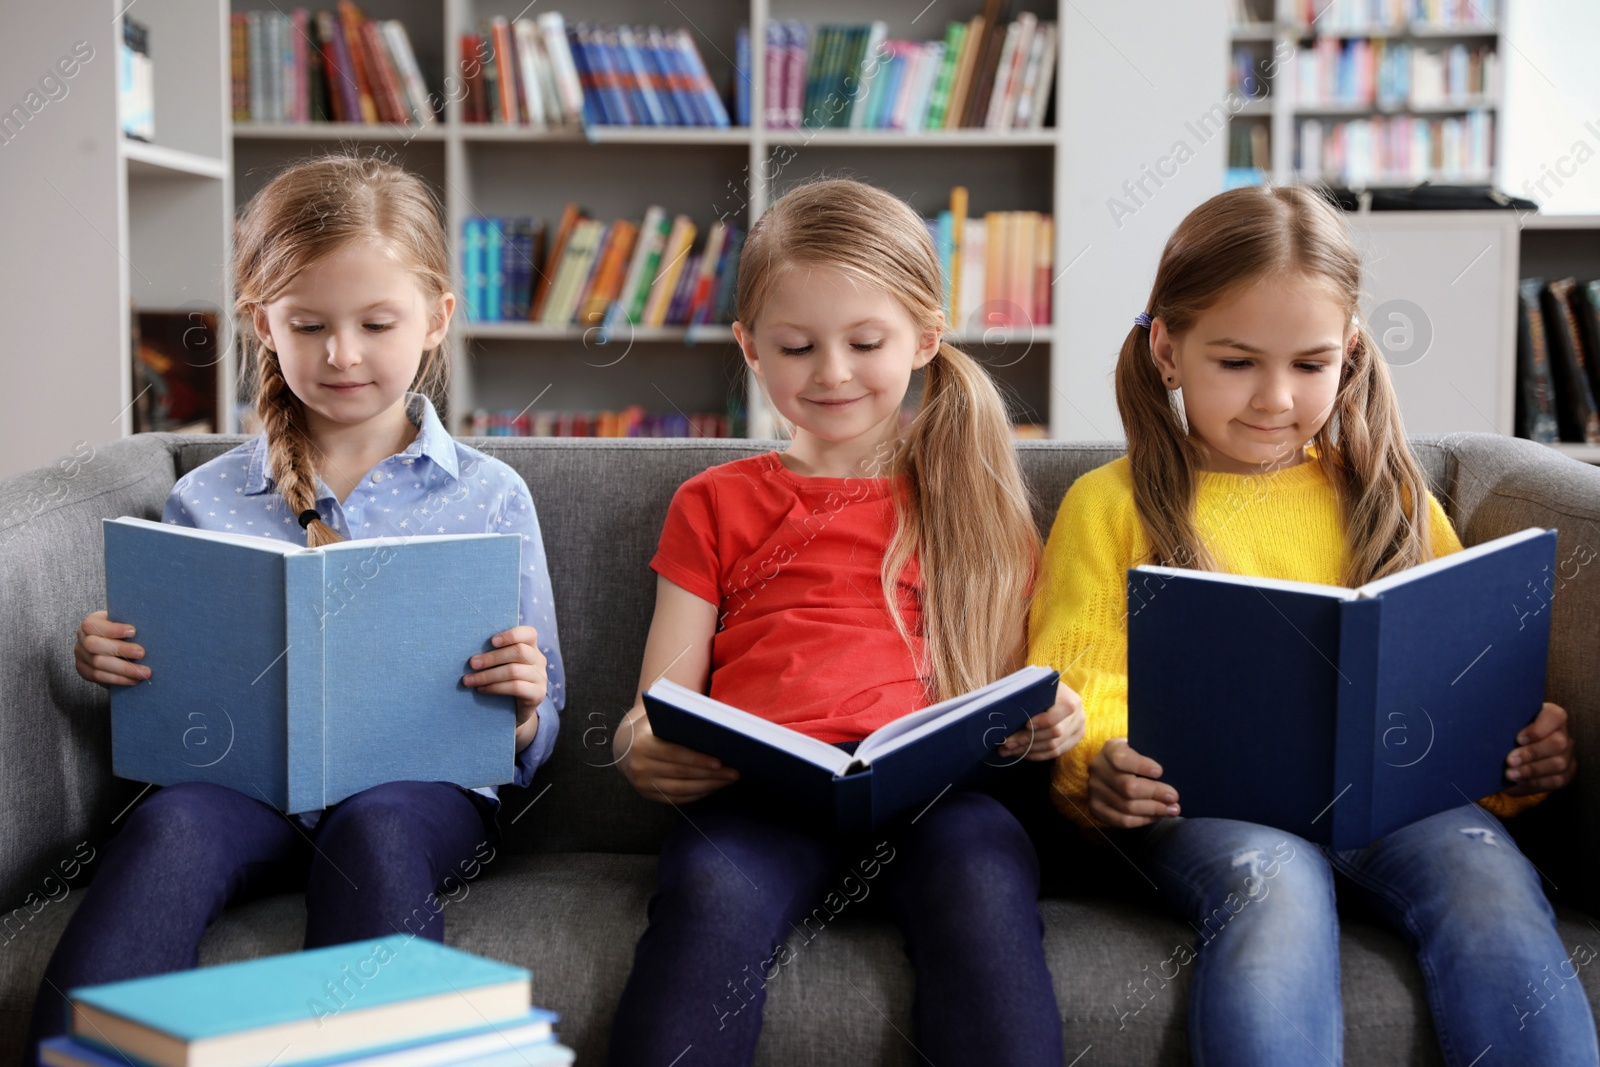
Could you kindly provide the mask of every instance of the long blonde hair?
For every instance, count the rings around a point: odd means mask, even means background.
[[[449,289],[449,263],[440,208],[424,182],[399,167],[374,158],[336,155],[295,163],[274,177],[244,208],[237,223],[233,264],[236,314],[243,327],[244,367],[255,367],[256,408],[263,425],[276,487],[294,516],[316,507],[317,476],[313,446],[307,434],[304,404],[287,386],[276,352],[265,345],[253,327],[252,308],[274,301],[301,271],[355,241],[381,239],[413,271],[425,295],[435,299]],[[450,364],[447,340],[425,353],[411,390],[427,393],[442,412]],[[319,519],[307,525],[307,545],[312,548],[342,540],[336,532]]]
[[[904,479],[904,492],[894,494],[897,526],[880,571],[890,617],[909,645],[912,639],[894,593],[897,578],[914,557],[920,562],[925,685],[932,700],[946,699],[997,679],[1022,664],[1026,608],[1041,546],[1016,458],[1004,403],[986,371],[956,347],[943,342],[925,369],[920,407],[880,472]],[[736,292],[737,320],[750,330],[784,272],[797,267],[831,268],[894,297],[907,311],[919,336],[939,327],[944,291],[939,261],[923,220],[899,198],[858,181],[835,179],[804,183],[775,202],[752,228],[741,256]]]
[[[1361,262],[1347,225],[1338,211],[1312,190],[1291,186],[1263,186],[1234,189],[1211,198],[1188,215],[1168,239],[1145,311],[1181,336],[1203,312],[1233,292],[1271,274],[1296,272],[1327,283],[1351,318],[1357,318]],[[1426,481],[1406,443],[1399,407],[1383,358],[1366,326],[1358,322],[1355,341],[1343,359],[1333,412],[1313,440],[1317,459],[1339,496],[1348,542],[1343,581],[1352,587],[1407,568],[1430,557]],[[1116,398],[1127,438],[1136,507],[1155,562],[1200,569],[1216,569],[1216,562],[1199,540],[1194,523],[1194,505],[1202,456],[1198,441],[1187,432],[1177,396],[1166,389],[1152,357],[1148,330],[1135,325],[1123,343],[1116,369]]]

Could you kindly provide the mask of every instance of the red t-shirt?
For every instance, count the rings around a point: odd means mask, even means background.
[[[910,647],[896,630],[887,610],[879,569],[896,526],[890,479],[801,477],[786,469],[775,452],[714,467],[687,481],[674,495],[651,567],[656,573],[720,608],[712,649],[710,696],[828,743],[858,741],[877,728],[928,703],[918,665],[922,659],[919,567],[914,557],[896,585],[901,614],[914,640]]]

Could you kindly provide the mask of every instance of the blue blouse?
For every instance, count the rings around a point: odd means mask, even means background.
[[[407,393],[407,415],[420,430],[410,446],[371,468],[342,503],[319,478],[316,507],[323,521],[346,539],[423,534],[518,533],[522,538],[519,613],[521,623],[537,629],[539,646],[547,660],[548,694],[538,708],[539,726],[534,740],[516,755],[514,784],[527,787],[535,771],[552,753],[565,696],[565,680],[547,563],[534,504],[522,478],[505,463],[454,440],[443,426],[427,396]],[[249,534],[304,543],[304,534],[268,469],[269,451],[263,434],[198,467],[178,480],[164,505],[163,522],[208,530]],[[493,786],[475,790],[496,799]]]

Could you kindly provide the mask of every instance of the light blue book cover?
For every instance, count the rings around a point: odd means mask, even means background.
[[[374,785],[401,780],[449,781],[470,788],[507,783],[514,777],[515,719],[513,698],[479,693],[461,683],[470,656],[491,648],[489,637],[517,624],[520,538],[498,534],[365,539],[312,549],[289,543],[126,518],[104,521],[108,614],[135,627],[152,678],[111,693],[113,772],[121,777],[163,785],[195,780],[225,785],[291,813],[318,810]]]
[[[481,957],[419,937],[399,935],[70,990],[73,1036],[80,1042],[127,1053],[156,1064],[177,1056],[184,1062],[250,1061],[255,1048],[281,1063],[339,1062],[333,1057],[403,1047],[405,1042],[459,1036],[467,1028],[554,1022],[553,1014],[530,1012],[530,974],[526,969]]]
[[[501,307],[506,283],[505,266],[505,218],[496,216],[485,219],[485,236],[483,258],[486,279],[480,317],[486,320],[499,320],[503,318]]]

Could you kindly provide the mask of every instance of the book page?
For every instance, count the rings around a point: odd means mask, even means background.
[[[1035,682],[1051,669],[1046,667],[1028,666],[978,689],[905,715],[882,727],[867,737],[857,749],[856,758],[868,763],[872,760],[904,747],[938,729],[948,721],[979,707],[987,706]]]

